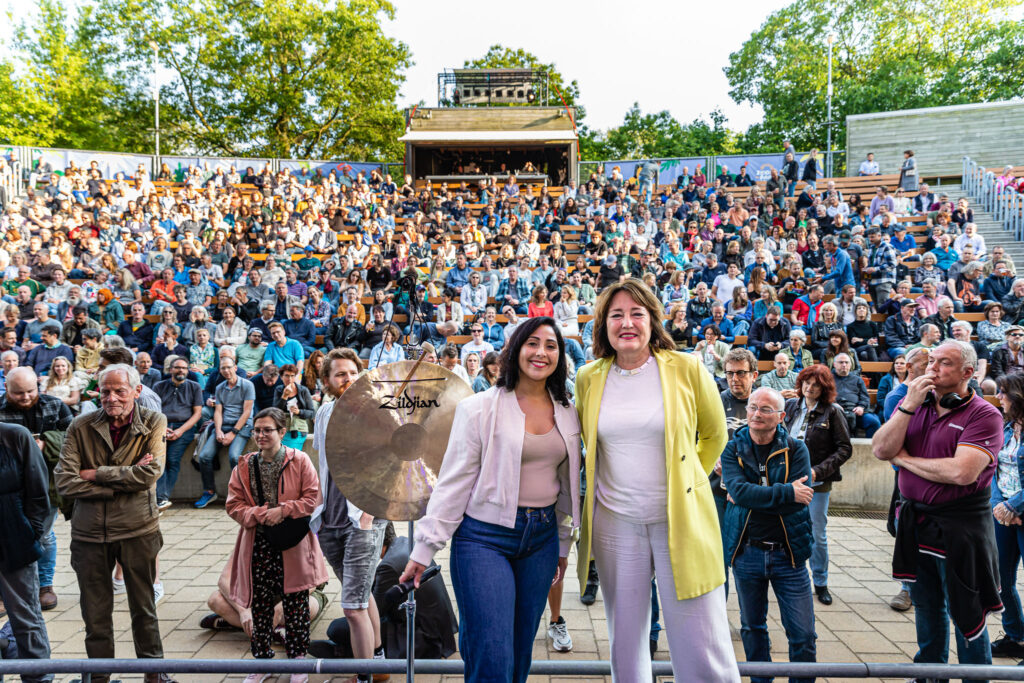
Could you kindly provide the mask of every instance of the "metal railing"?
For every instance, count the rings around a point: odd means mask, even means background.
[[[135,674],[156,673],[179,674],[332,674],[375,673],[403,674],[406,670],[404,660],[295,659],[288,660],[221,659],[52,659],[48,660],[0,660],[0,675],[82,674],[84,683],[89,683],[92,674]],[[742,676],[793,677],[889,678],[948,679],[958,678],[1024,681],[1024,667],[987,665],[889,663],[860,663],[740,662],[739,667]],[[605,676],[611,673],[609,661],[577,660],[539,660],[532,663],[530,674],[535,675],[568,676]],[[424,674],[463,674],[462,660],[415,660],[415,671]],[[659,661],[651,663],[654,676],[672,675],[671,662]]]
[[[981,208],[992,213],[994,219],[1001,224],[1004,230],[1012,233],[1014,239],[1018,241],[1024,240],[1024,195],[1014,191],[1006,191],[999,187],[996,174],[979,165],[968,156],[963,156],[962,161],[962,176],[961,183],[965,192],[976,200]]]
[[[20,160],[14,160],[9,163],[10,172],[0,176],[0,182],[6,193],[6,201],[9,202],[16,197],[20,197],[22,193],[21,184],[21,178],[22,172]]]

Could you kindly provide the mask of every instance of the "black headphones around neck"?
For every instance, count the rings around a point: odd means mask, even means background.
[[[969,388],[966,396],[961,396],[955,392],[949,393],[941,397],[938,401],[938,405],[943,408],[949,410],[953,410],[961,407],[970,401],[974,396],[973,389]],[[927,404],[935,403],[935,392],[930,392],[925,402]]]

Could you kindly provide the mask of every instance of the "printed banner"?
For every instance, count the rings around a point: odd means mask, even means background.
[[[204,157],[162,156],[161,163],[166,164],[170,167],[173,179],[177,182],[182,182],[187,174],[189,167],[193,165],[203,169],[207,164],[211,172],[220,169],[228,171],[233,167],[244,176],[247,169],[252,168],[255,173],[259,173],[270,161],[266,159],[255,159]]]
[[[369,162],[354,162],[339,160],[330,161],[320,160],[280,160],[280,167],[303,181],[314,178],[318,171],[322,177],[328,177],[333,170],[339,179],[346,176],[354,179],[362,171],[367,178],[372,170],[381,169],[385,164]]]
[[[716,156],[715,161],[715,172],[709,175],[709,181],[715,176],[719,175],[723,166],[727,167],[729,173],[735,176],[746,162],[747,166],[747,173],[757,181],[762,182],[769,180],[771,170],[774,169],[780,172],[784,163],[784,154],[758,154],[756,155],[736,155]],[[817,177],[824,177],[825,155],[819,151],[817,158]],[[804,166],[810,157],[810,152],[802,153],[797,152],[797,159],[800,169],[799,175],[802,175]]]
[[[152,175],[152,156],[109,153],[86,152],[74,150],[67,150],[66,155],[68,164],[73,163],[79,167],[88,169],[93,161],[97,163],[103,178],[108,179],[113,179],[120,173],[126,178],[134,177],[140,165]]]
[[[661,167],[659,172],[658,181],[658,185],[675,185],[679,176],[683,174],[684,167],[691,176],[696,172],[697,167],[700,166],[704,171],[706,176],[707,159],[704,157],[691,157],[689,158],[678,158],[661,160]]]

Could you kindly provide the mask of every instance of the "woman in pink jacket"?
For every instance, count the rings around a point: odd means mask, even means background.
[[[274,604],[282,594],[286,634],[286,653],[289,658],[304,658],[309,643],[310,619],[308,599],[310,589],[328,581],[327,569],[316,536],[308,531],[298,544],[285,550],[275,550],[268,539],[265,529],[281,524],[284,519],[309,517],[321,499],[317,473],[311,461],[303,452],[282,446],[282,439],[288,426],[288,418],[284,412],[275,408],[261,410],[255,417],[253,432],[259,451],[243,456],[231,474],[226,511],[241,527],[230,560],[232,580],[230,599],[240,606],[251,609],[252,620],[242,625],[251,640],[251,651],[255,658],[272,658],[274,654],[271,646]],[[268,674],[250,674],[244,683],[261,683]],[[291,675],[291,683],[306,683],[306,674]]]
[[[500,374],[495,386],[458,403],[444,461],[424,518],[416,524],[414,549],[401,580],[415,579],[416,583],[436,552],[451,539],[451,576],[460,614],[459,645],[467,682],[525,683],[529,673],[534,640],[551,586],[563,580],[572,532],[579,520],[580,425],[567,394],[565,348],[557,323],[550,317],[528,318],[517,328],[502,353]]]

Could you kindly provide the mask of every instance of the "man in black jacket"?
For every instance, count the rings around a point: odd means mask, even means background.
[[[0,424],[0,507],[4,511],[0,518],[0,591],[5,599],[4,605],[17,645],[18,657],[25,659],[49,659],[50,649],[46,626],[40,608],[37,561],[42,555],[41,540],[51,522],[52,513],[48,492],[48,472],[42,453],[28,429],[20,425]],[[52,675],[22,676],[22,681],[52,681]]]
[[[755,320],[748,333],[748,346],[760,360],[773,360],[775,355],[787,346],[791,329],[790,323],[783,318],[777,307],[770,307],[763,318]]]
[[[361,342],[365,334],[364,326],[358,321],[358,305],[350,304],[347,308],[344,317],[333,321],[325,342],[328,351],[340,347],[350,348],[358,352],[361,347]]]
[[[988,374],[991,379],[998,381],[1003,375],[1013,372],[1024,372],[1024,350],[1022,346],[1024,342],[1024,327],[1013,325],[1004,332],[1006,341],[992,351],[992,360]]]
[[[918,305],[913,299],[905,298],[900,301],[900,314],[887,318],[883,326],[883,332],[890,358],[895,358],[898,354],[906,352],[906,348],[918,342],[920,338],[919,329],[921,321],[917,316],[917,309]]]
[[[861,376],[851,373],[852,361],[848,354],[842,353],[836,356],[833,361],[833,374],[836,386],[836,402],[842,407],[848,423],[850,434],[857,427],[863,428],[868,438],[871,438],[880,426],[880,421],[876,414],[870,412],[870,402],[866,387]]]
[[[954,304],[950,298],[943,296],[938,299],[938,309],[937,313],[924,319],[923,323],[933,324],[939,329],[940,335],[939,342],[953,337],[952,326],[956,320],[954,316]]]
[[[145,320],[146,310],[145,304],[141,302],[134,302],[131,307],[130,318],[126,319],[119,324],[117,333],[123,340],[126,346],[136,352],[149,352],[153,349],[156,332],[156,325]]]

